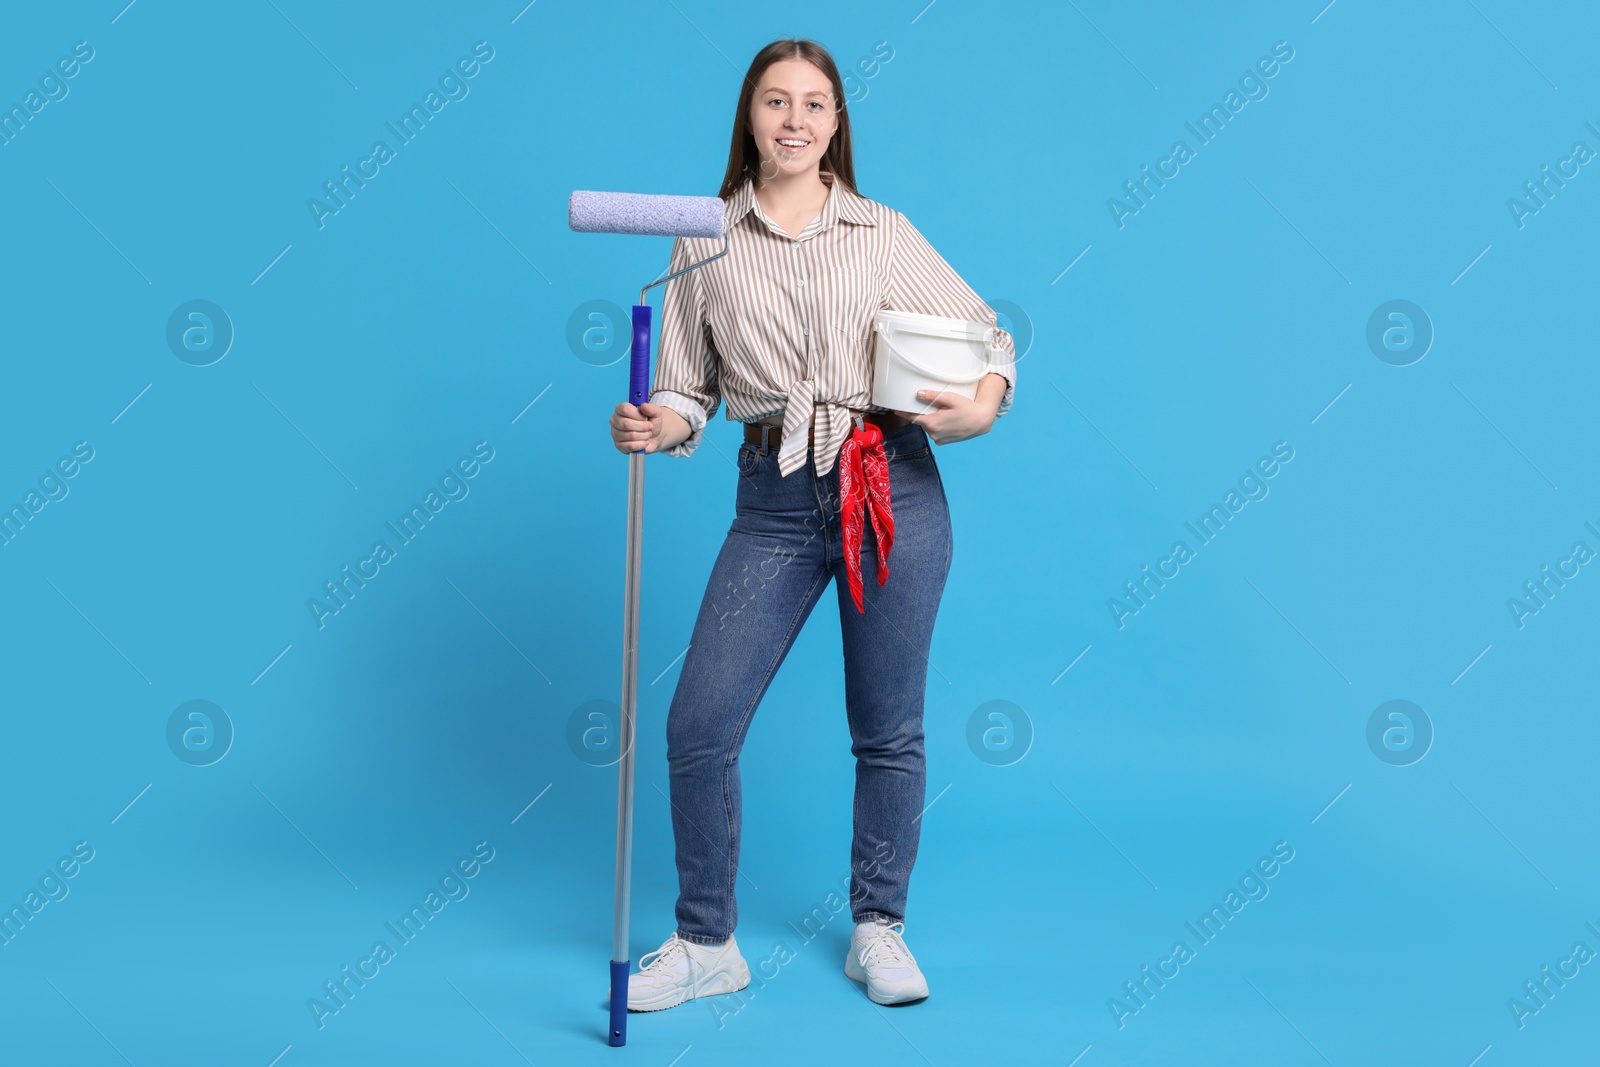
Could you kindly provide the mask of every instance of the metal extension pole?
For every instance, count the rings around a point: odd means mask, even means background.
[[[626,1044],[627,979],[629,963],[629,931],[631,892],[631,857],[635,743],[637,724],[637,680],[645,461],[644,452],[635,452],[628,457],[628,518],[625,580],[620,742],[621,752],[618,780],[618,806],[612,990],[610,1045]],[[619,984],[621,1000],[618,1004]]]

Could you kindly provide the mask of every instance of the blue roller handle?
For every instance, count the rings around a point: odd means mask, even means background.
[[[610,1028],[608,1040],[611,1046],[623,1046],[626,1042],[626,1031],[629,970],[631,961],[611,961],[610,968],[611,982],[610,1005]]]
[[[648,400],[650,383],[650,357],[652,308],[648,304],[632,306],[633,338],[631,352],[631,365],[629,402],[637,406]]]

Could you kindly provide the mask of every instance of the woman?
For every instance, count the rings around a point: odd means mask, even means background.
[[[929,439],[940,446],[981,435],[1010,407],[1015,375],[1013,340],[999,330],[975,398],[921,394],[927,413],[871,410],[871,321],[881,308],[997,323],[996,316],[899,213],[855,193],[848,115],[837,68],[826,50],[810,40],[779,40],[758,52],[742,85],[722,190],[730,253],[667,284],[651,401],[618,405],[609,421],[619,451],[692,455],[722,398],[746,432],[737,460],[736,516],[714,565],[669,712],[666,737],[679,893],[675,932],[630,975],[629,1009],[658,1011],[694,997],[738,991],[751,979],[733,937],[740,824],[738,757],[753,712],[809,614],[835,575],[841,616],[848,720],[857,762],[850,904],[855,926],[844,969],[879,1004],[909,1003],[928,996],[927,983],[904,941],[904,910],[925,799],[923,704],[932,629],[952,554],[949,511]],[[844,556],[841,465],[850,488],[865,470],[868,496],[887,469],[890,515],[859,523],[859,571]],[[678,238],[669,271],[721,252],[721,239]]]

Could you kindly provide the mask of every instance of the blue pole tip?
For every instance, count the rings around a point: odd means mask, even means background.
[[[628,983],[630,960],[610,962],[611,993],[610,998],[610,1026],[608,1036],[608,1044],[615,1047],[626,1045]]]

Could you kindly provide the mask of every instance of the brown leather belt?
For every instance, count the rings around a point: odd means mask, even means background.
[[[744,436],[745,442],[763,448],[769,448],[775,451],[782,446],[782,424],[756,423],[745,423]],[[911,421],[891,412],[882,412],[868,411],[863,414],[865,421],[876,423],[885,434],[906,425]],[[808,430],[808,447],[814,444],[814,423]]]

